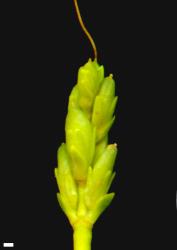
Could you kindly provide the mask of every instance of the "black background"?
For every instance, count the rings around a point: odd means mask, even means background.
[[[24,4],[11,2],[1,8],[1,85],[0,89],[1,101],[1,157],[0,161],[1,167],[1,202],[0,242],[14,242],[16,249],[35,249],[46,247],[50,249],[72,249],[72,230],[56,199],[57,187],[53,172],[56,165],[56,153],[59,146],[65,139],[64,130],[64,124],[69,93],[76,82],[78,68],[94,55],[91,48],[77,21],[72,1],[58,1],[38,4],[30,2]],[[130,243],[132,248],[142,249],[146,246],[150,248],[166,242],[164,236],[167,229],[165,225],[166,215],[162,210],[161,200],[162,194],[160,183],[163,183],[162,168],[159,173],[157,143],[160,129],[155,120],[160,114],[159,94],[158,63],[157,59],[161,55],[160,32],[164,27],[161,21],[161,6],[153,3],[141,1],[97,1],[79,1],[80,8],[87,27],[93,36],[98,48],[98,62],[104,65],[106,75],[113,72],[116,83],[116,93],[120,96],[116,112],[116,120],[110,132],[110,143],[118,142],[119,153],[115,166],[117,176],[110,190],[116,192],[116,196],[110,207],[102,215],[94,226],[92,249],[102,249],[104,245],[106,249],[127,249]]]

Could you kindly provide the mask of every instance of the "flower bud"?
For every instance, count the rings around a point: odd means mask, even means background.
[[[91,163],[93,159],[95,148],[95,131],[92,126],[85,114],[80,110],[78,109],[72,108],[68,110],[68,114],[66,120],[65,128],[66,132],[66,143],[68,152],[71,159],[71,163],[72,171],[74,178],[78,181],[82,181],[86,180],[88,168]]]
[[[77,190],[76,185],[71,172],[69,158],[66,149],[66,145],[63,143],[60,147],[58,151],[58,168],[55,168],[55,177],[56,177],[60,192],[63,197],[65,197],[64,199],[68,201],[70,207],[74,209],[76,209],[77,203]]]
[[[108,190],[110,186],[115,175],[115,173],[112,173],[113,166],[116,158],[117,150],[116,144],[110,144],[112,145],[108,145],[100,157],[97,161],[93,168],[89,168],[88,176],[85,194],[85,202],[86,204],[89,209],[93,209],[94,206],[98,199],[104,195]]]
[[[99,95],[104,96],[106,96],[112,98],[115,96],[115,82],[111,73],[108,77],[105,77],[99,92]]]
[[[109,206],[113,199],[115,195],[115,193],[108,193],[110,194],[106,194],[98,199],[95,205],[93,210],[90,211],[90,213],[88,213],[88,219],[94,224],[98,218],[108,206]]]
[[[96,96],[93,108],[92,120],[92,124],[96,127],[96,138],[97,142],[101,140],[108,132],[114,121],[115,117],[112,117],[114,112],[117,101],[117,97],[115,97],[115,83],[111,76],[105,78],[103,82],[100,90],[98,95]]]
[[[115,144],[112,144],[108,145],[93,167],[93,175],[96,181],[97,180],[102,179],[106,172],[110,171],[112,172],[115,160],[117,153],[117,145]]]
[[[88,116],[90,119],[92,107],[93,105],[94,99],[99,90],[101,82],[103,81],[104,75],[104,70],[103,66],[99,66],[97,62],[89,60],[84,66],[80,67],[80,68],[78,72],[78,80],[77,82],[79,90],[80,95],[79,100],[79,104],[82,109]]]

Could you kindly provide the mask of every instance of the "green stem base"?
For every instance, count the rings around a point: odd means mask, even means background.
[[[83,225],[80,225],[76,227],[75,226],[73,236],[74,246],[74,250],[91,250],[92,231],[92,229],[87,227]]]

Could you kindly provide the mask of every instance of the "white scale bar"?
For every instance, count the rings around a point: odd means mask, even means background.
[[[3,243],[3,247],[14,247],[14,243]]]

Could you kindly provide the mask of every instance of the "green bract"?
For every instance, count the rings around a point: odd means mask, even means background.
[[[66,140],[67,150],[70,156],[71,162],[71,167],[73,175],[76,181],[85,181],[87,177],[87,171],[89,166],[92,162],[94,154],[95,148],[95,130],[91,123],[89,121],[85,114],[82,110],[74,108],[70,108],[66,119]]]
[[[103,81],[104,75],[104,70],[103,66],[99,66],[97,62],[89,60],[84,66],[80,67],[78,74],[78,80],[77,85],[79,92],[79,103],[80,107],[84,112],[90,119],[90,117],[92,113],[92,107],[96,96],[100,88],[101,82]]]
[[[112,117],[113,115],[117,100],[117,97],[115,97],[115,83],[111,76],[110,76],[108,77],[107,77],[103,80],[101,88],[98,94],[95,99],[93,108],[92,117],[92,125],[96,127],[97,135],[97,141],[100,141],[108,132],[114,121],[115,117]]]
[[[118,99],[115,95],[115,82],[112,76],[104,77],[104,68],[98,64],[96,60],[93,61],[89,59],[87,63],[79,69],[77,83],[73,88],[69,97],[68,111],[65,125],[66,139],[66,143],[61,145],[58,151],[58,166],[55,170],[55,174],[60,192],[57,196],[60,204],[74,229],[86,227],[92,227],[99,216],[110,203],[114,197],[114,193],[107,193],[115,176],[113,168],[117,152],[117,144],[112,144],[108,145],[108,133],[115,119],[114,114],[115,107]]]

